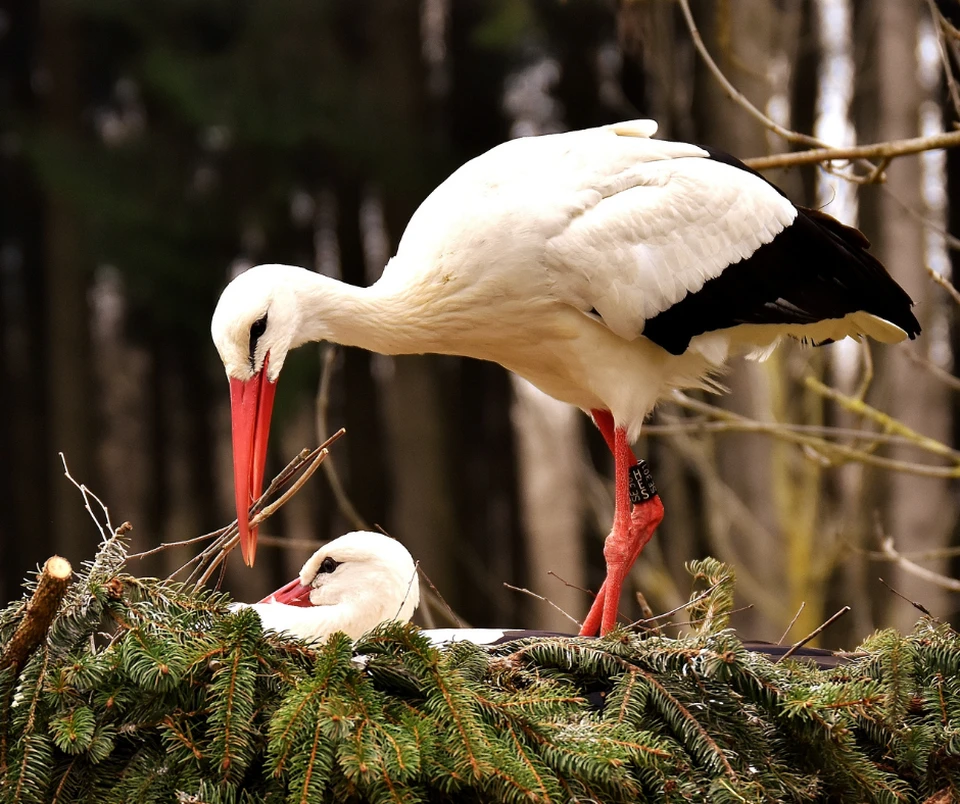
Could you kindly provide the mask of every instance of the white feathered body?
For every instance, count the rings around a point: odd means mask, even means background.
[[[744,352],[763,357],[785,334],[817,343],[866,333],[882,341],[900,340],[908,334],[900,327],[860,310],[822,321],[811,315],[788,324],[730,322],[688,339],[673,353],[643,335],[648,323],[772,241],[798,218],[798,209],[774,187],[745,168],[712,158],[708,151],[694,145],[651,139],[657,125],[652,121],[635,121],[606,127],[509,141],[463,165],[435,190],[416,211],[380,280],[368,289],[354,288],[303,270],[261,265],[233,281],[249,285],[295,285],[300,311],[284,315],[292,330],[285,347],[326,339],[389,354],[430,352],[469,356],[501,363],[553,397],[585,409],[608,409],[633,439],[658,399],[674,388],[712,386],[711,378],[729,355]],[[241,345],[250,316],[237,318],[228,287],[218,308],[229,308],[231,317],[213,330],[230,376],[243,376],[245,355],[240,348],[231,367],[231,338]],[[238,332],[218,338],[218,330],[236,321]],[[272,378],[280,371],[274,353],[270,367]]]
[[[710,378],[732,352],[764,356],[784,334],[820,342],[869,331],[885,340],[903,338],[903,331],[864,314],[799,326],[749,325],[697,335],[684,353],[674,356],[642,336],[645,323],[770,241],[797,217],[797,208],[769,184],[753,174],[707,158],[707,151],[693,145],[649,139],[657,126],[650,120],[508,142],[461,167],[426,199],[409,222],[396,254],[377,285],[417,312],[417,325],[433,332],[428,351],[467,355],[500,363],[554,397],[584,409],[607,408],[634,438],[658,399],[673,388],[712,387]]]
[[[235,608],[252,608],[259,614],[263,628],[291,634],[305,640],[321,640],[338,631],[356,639],[382,622],[410,620],[419,603],[419,587],[416,566],[408,551],[398,542],[382,534],[356,531],[344,535],[322,547],[304,564],[299,575],[299,583],[308,589],[309,605],[288,605],[274,601],[249,604],[234,604]],[[332,571],[323,571],[322,566],[325,559],[332,559],[336,565]]]

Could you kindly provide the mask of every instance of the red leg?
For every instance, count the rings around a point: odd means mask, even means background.
[[[652,536],[663,517],[663,507],[658,495],[640,505],[632,506],[629,497],[629,468],[636,463],[636,458],[628,443],[625,428],[616,428],[612,416],[608,411],[594,410],[592,415],[614,456],[615,466],[615,508],[613,528],[605,543],[604,552],[607,568],[607,576],[581,628],[581,635],[605,634],[615,626],[621,589],[625,577]]]

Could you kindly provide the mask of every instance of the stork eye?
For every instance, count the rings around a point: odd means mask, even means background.
[[[251,364],[255,364],[255,353],[258,340],[265,332],[267,324],[267,313],[257,320],[251,325],[250,332],[249,353]]]
[[[341,563],[328,556],[324,559],[319,568],[318,573],[333,573]]]

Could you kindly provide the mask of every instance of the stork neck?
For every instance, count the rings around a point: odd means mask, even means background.
[[[402,284],[379,281],[370,287],[362,288],[313,272],[304,271],[304,283],[299,296],[302,320],[301,324],[302,342],[323,340],[385,354],[404,354],[430,351],[435,338],[420,312],[424,302],[411,287]]]

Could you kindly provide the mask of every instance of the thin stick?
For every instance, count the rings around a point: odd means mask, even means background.
[[[436,596],[456,624],[458,628],[466,627],[464,624],[433,583],[422,567],[419,567],[419,573],[427,583],[430,589]]]
[[[400,613],[410,595],[413,585],[416,580],[420,562],[418,560],[415,564],[414,571],[411,576],[406,590],[405,595],[398,608],[393,619],[395,620],[399,618]]]
[[[716,615],[711,615],[692,620],[676,623],[672,623],[669,625],[679,628],[679,627],[700,625]],[[726,613],[727,616],[750,610],[756,607],[753,603],[733,609]]]
[[[564,579],[552,570],[548,570],[547,575],[554,577],[566,586],[580,591],[592,597],[596,597],[596,593],[588,589],[569,582]]]
[[[881,549],[885,556],[896,564],[907,573],[913,575],[948,591],[955,592],[960,592],[960,580],[949,577],[920,566],[897,552],[894,546],[893,537],[883,537],[881,541]]]
[[[313,473],[323,460],[329,447],[344,434],[346,430],[342,428],[314,450],[303,450],[275,477],[266,490],[250,508],[248,514],[251,518],[251,525],[257,526],[282,506],[303,484]],[[173,578],[190,567],[196,565],[187,578],[188,584],[201,572],[200,579],[195,583],[198,587],[208,580],[213,571],[239,542],[238,523],[235,519],[230,525],[223,529],[213,543],[172,573],[169,577]],[[270,505],[265,505],[266,500],[293,478],[306,463],[307,467],[291,488],[276,502]],[[211,562],[206,571],[201,570],[207,562]]]
[[[858,549],[857,551],[868,558],[873,560],[884,561],[895,561],[900,559],[901,557],[919,561],[926,560],[937,560],[957,557],[960,553],[960,547],[949,547],[945,548],[934,548],[926,550],[912,551],[897,551],[896,557],[883,552]]]
[[[274,502],[265,506],[250,519],[250,527],[254,528],[263,523],[295,495],[309,479],[327,456],[329,452],[324,448],[322,448],[296,481]],[[239,532],[226,540],[220,551],[211,562],[208,568],[200,577],[197,583],[198,587],[204,585],[214,571],[225,559],[228,554],[239,542]],[[258,502],[262,501],[266,495],[262,495]]]
[[[939,618],[935,617],[925,606],[917,601],[911,600],[897,590],[881,577],[877,579],[891,592],[905,601],[928,617],[936,622],[940,622]]]
[[[573,623],[580,629],[582,623],[569,614],[556,604],[547,598],[535,593],[528,589],[514,586],[504,581],[503,586],[511,590],[529,595],[539,600],[548,604]]]
[[[227,530],[229,525],[212,532],[188,539],[178,541],[162,543],[158,546],[142,552],[130,554],[126,557],[129,559],[142,559],[172,548],[192,545],[198,543],[219,537]]]
[[[65,477],[80,491],[84,501],[84,506],[96,526],[100,532],[101,537],[104,541],[108,540],[115,531],[110,520],[109,510],[96,494],[91,491],[84,485],[77,482],[70,473],[67,464],[63,451],[58,453],[62,463]],[[91,499],[95,501],[101,509],[103,516],[105,525],[102,525],[93,511],[90,502]]]
[[[729,97],[764,127],[790,142],[808,146],[810,150],[786,153],[746,160],[746,164],[756,170],[763,170],[841,160],[864,162],[870,168],[866,176],[860,176],[830,171],[857,183],[872,183],[882,180],[884,170],[892,158],[960,145],[960,132],[948,132],[929,136],[877,143],[869,145],[833,148],[816,138],[781,126],[749,101],[729,80],[714,60],[702,39],[687,0],[678,0],[695,48],[707,67]],[[868,159],[880,159],[879,164],[873,165]]]
[[[643,593],[636,590],[635,595],[642,614],[649,620],[655,616],[652,608]],[[650,629],[651,631],[659,636],[663,635],[661,627],[659,624],[654,623]]]
[[[335,346],[329,346],[323,353],[321,374],[316,403],[316,425],[319,438],[324,438],[328,427],[328,414],[331,383],[337,350]],[[354,505],[345,490],[334,460],[330,459],[325,465],[324,470],[338,509],[343,516],[356,530],[369,530],[369,526]]]
[[[828,147],[823,142],[811,136],[787,129],[779,125],[756,107],[732,84],[715,62],[703,41],[689,6],[688,0],[678,0],[695,48],[707,66],[729,97],[737,103],[755,119],[767,128],[788,141],[818,148]]]
[[[956,392],[960,392],[960,379],[929,360],[908,349],[899,349],[896,354],[904,355],[916,364],[929,372],[952,391]]]
[[[932,268],[927,266],[926,270],[931,279],[948,293],[956,304],[960,305],[960,293],[950,280],[946,277],[940,274]]]
[[[705,598],[717,588],[721,582],[719,581],[708,588],[692,599],[687,601],[673,609],[659,615],[654,616],[631,623],[634,626],[654,622],[668,617],[699,602]]]
[[[779,437],[801,446],[807,446],[802,439],[788,438],[783,434],[792,433],[830,438],[850,438],[862,440],[866,437],[873,443],[923,448],[914,438],[903,435],[865,431],[861,429],[836,427],[825,425],[808,425],[779,422],[765,422],[748,419],[741,421],[712,421],[701,418],[679,418],[675,423],[644,425],[643,436],[669,436],[682,434],[715,435],[749,433]],[[956,390],[960,390],[960,379],[949,375],[940,379],[952,379],[956,385]],[[923,360],[908,351],[898,351],[919,362]],[[960,460],[960,451],[953,450],[951,457]],[[816,438],[811,446],[816,449],[822,442]]]
[[[636,599],[643,615],[648,618],[652,618],[654,614],[653,610],[642,591],[636,591],[635,594]]]
[[[781,645],[788,634],[797,621],[805,606],[805,601],[801,602],[800,606],[796,613],[781,637],[776,644]]]
[[[341,430],[325,443],[311,451],[304,449],[275,477],[266,490],[250,509],[251,514],[259,510],[265,500],[290,479],[307,461],[334,440],[345,432]],[[238,523],[236,519],[230,524],[218,531],[218,535],[213,543],[172,573],[169,577],[173,578],[195,563],[202,563],[210,556],[220,551],[236,534],[238,530]],[[197,570],[187,577],[187,583],[192,579]]]
[[[948,23],[940,12],[934,0],[926,0],[932,18],[938,22],[937,44],[944,76],[946,77],[949,94],[955,115],[960,115],[960,96],[947,51],[948,46],[945,39],[949,29],[947,27]]]
[[[445,608],[450,617],[461,627],[459,618],[439,592],[420,565],[418,559],[417,564],[419,572],[427,582],[429,587],[426,591],[421,590],[421,601],[422,605],[420,610],[427,628],[435,628],[434,619],[430,607],[439,605]],[[379,533],[390,538],[396,538],[381,525],[375,522],[374,527]]]
[[[815,638],[828,627],[851,610],[851,606],[845,606],[812,632],[806,637],[793,645],[778,659],[777,663],[781,662],[793,655],[799,649]]]

